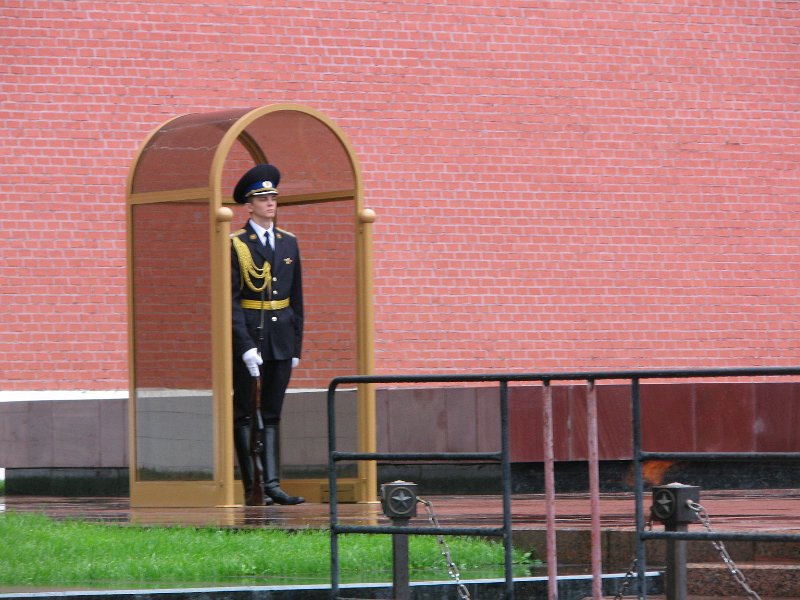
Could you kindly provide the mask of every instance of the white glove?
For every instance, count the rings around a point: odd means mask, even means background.
[[[291,360],[291,366],[292,368],[296,368],[299,364],[300,363],[300,359],[296,357],[293,357]]]
[[[263,365],[263,360],[258,352],[257,348],[251,348],[242,355],[242,359],[246,365],[251,376],[256,377],[260,375],[259,365]]]

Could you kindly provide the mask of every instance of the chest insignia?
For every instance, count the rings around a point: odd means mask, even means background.
[[[285,258],[284,257],[284,262],[286,265],[290,265],[293,263],[293,259],[289,257]]]

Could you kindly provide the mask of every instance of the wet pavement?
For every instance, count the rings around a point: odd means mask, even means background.
[[[297,506],[185,508],[132,508],[127,498],[85,497],[81,498],[9,496],[0,499],[0,510],[41,513],[54,518],[78,518],[89,521],[145,525],[238,527],[274,527],[286,529],[325,528],[330,524],[330,506],[322,503],[308,503]],[[800,533],[800,489],[748,490],[703,491],[699,503],[705,508],[715,531]],[[442,526],[497,527],[502,525],[503,510],[501,497],[485,495],[429,496],[434,513]],[[604,493],[600,497],[601,528],[605,530],[631,530],[635,528],[635,507],[633,495],[626,493]],[[591,525],[589,494],[558,494],[555,503],[557,529],[589,529]],[[545,525],[545,498],[542,494],[513,495],[511,506],[513,530],[542,530]],[[339,525],[380,525],[389,524],[378,502],[359,504],[338,504]],[[421,505],[411,525],[422,525],[428,522],[429,516]],[[645,512],[649,512],[650,496],[645,495]]]

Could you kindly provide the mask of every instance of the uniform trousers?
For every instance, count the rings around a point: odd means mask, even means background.
[[[262,378],[261,401],[261,415],[265,426],[278,425],[281,417],[281,413],[286,390],[290,380],[292,371],[291,358],[284,360],[266,360],[260,367]],[[234,384],[233,413],[234,428],[248,425],[252,410],[252,394],[255,381],[242,360],[234,360],[233,375]]]

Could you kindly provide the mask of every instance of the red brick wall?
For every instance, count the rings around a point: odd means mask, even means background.
[[[799,258],[800,110],[800,16],[795,2],[692,0],[661,2],[485,2],[481,1],[325,2],[186,1],[108,2],[6,0],[0,7],[1,224],[0,259],[0,387],[6,390],[126,388],[127,384],[124,193],[127,170],[147,133],[174,115],[293,101],[313,106],[334,120],[349,137],[363,168],[366,205],[375,209],[376,368],[380,372],[526,370],[797,364],[800,360]]]

